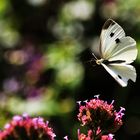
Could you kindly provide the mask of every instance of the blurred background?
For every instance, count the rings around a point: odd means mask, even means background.
[[[125,140],[138,139],[140,136],[140,99],[139,88],[140,80],[139,76],[140,72],[140,55],[138,54],[137,60],[132,64],[136,67],[137,73],[137,79],[136,83],[129,81],[128,87],[122,88],[101,66],[94,66],[90,63],[86,62],[93,58],[89,49],[98,47],[99,36],[104,22],[110,17],[120,24],[125,30],[126,34],[134,38],[137,42],[137,48],[140,49],[140,4],[139,0],[65,0],[0,0],[0,128],[2,129],[5,123],[6,123],[16,114],[21,114],[25,112],[32,116],[41,116],[49,120],[57,136],[57,140],[63,139],[66,134],[72,139],[77,139],[77,130],[80,126],[77,119],[78,107],[76,101],[89,99],[93,99],[94,95],[100,94],[100,98],[111,103],[112,100],[116,100],[114,104],[117,109],[121,106],[125,107],[126,111],[124,119],[124,124],[121,128],[115,135],[116,140]]]

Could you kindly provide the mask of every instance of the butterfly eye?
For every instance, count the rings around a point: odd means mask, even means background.
[[[113,31],[112,33],[111,31],[110,37],[113,37],[114,35]]]
[[[117,45],[120,41],[121,40],[117,38],[115,41],[116,41],[116,43]]]

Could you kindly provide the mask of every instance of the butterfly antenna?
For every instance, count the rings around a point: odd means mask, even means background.
[[[94,67],[97,65],[91,63],[96,61],[93,57],[91,60],[85,62],[85,63],[89,63]]]
[[[95,61],[98,59],[94,53],[92,52],[93,57],[94,55]]]
[[[95,59],[93,58],[87,61],[84,62],[86,63],[90,63],[95,61]]]
[[[98,59],[94,53],[92,51],[93,58],[90,60],[85,62],[85,63],[89,63],[96,62],[97,58]],[[92,65],[93,67],[97,65]]]

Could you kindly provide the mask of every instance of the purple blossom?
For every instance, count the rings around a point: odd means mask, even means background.
[[[34,118],[29,117],[27,114],[23,114],[22,116],[17,115],[13,117],[12,121],[9,123],[5,125],[4,130],[0,132],[0,140],[11,140],[23,139],[33,140],[31,139],[38,140],[54,140],[55,135],[52,128],[48,126],[48,122],[44,122],[44,119],[40,117]]]

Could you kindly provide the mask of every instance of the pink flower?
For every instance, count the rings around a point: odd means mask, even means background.
[[[81,134],[79,129],[78,132],[78,140],[113,140],[113,134],[103,135],[96,137],[93,136],[93,131],[92,130],[88,130],[88,134],[86,135],[82,133]]]
[[[101,138],[101,140],[113,140],[113,136],[115,136],[113,134],[109,134],[107,135],[103,135]]]
[[[94,140],[93,135],[93,134],[92,130],[88,130],[88,134],[86,135],[82,133],[81,134],[79,129],[78,131],[78,140]]]
[[[82,126],[86,126],[91,129],[95,133],[93,134],[99,135],[103,135],[103,133],[113,133],[117,131],[123,123],[122,122],[122,116],[124,115],[123,110],[124,112],[124,108],[121,107],[120,111],[118,113],[115,109],[113,105],[113,100],[111,104],[109,104],[105,101],[98,99],[100,98],[94,98],[96,99],[92,99],[88,102],[89,101],[85,102],[85,105],[80,105],[79,110],[78,119],[81,123]]]
[[[48,126],[48,122],[44,122],[43,118],[40,117],[34,118],[29,117],[27,114],[25,114],[21,116],[14,116],[11,122],[5,125],[5,126],[4,130],[0,132],[0,140],[15,140],[19,139],[34,140],[54,140],[55,135],[52,128]]]

